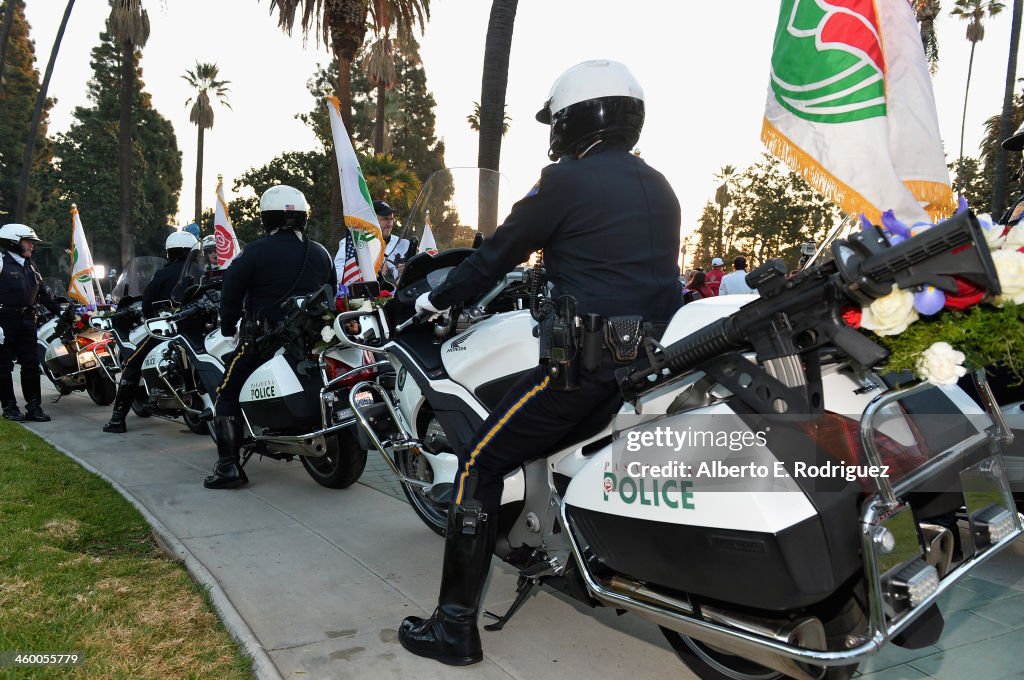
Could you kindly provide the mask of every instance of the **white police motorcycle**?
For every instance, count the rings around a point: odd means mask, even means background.
[[[1009,434],[997,409],[980,410],[958,387],[933,387],[926,383],[891,385],[871,369],[884,361],[886,352],[841,321],[839,311],[848,301],[863,302],[915,277],[944,284],[943,273],[956,272],[999,290],[978,222],[966,214],[894,248],[875,230],[833,244],[834,258],[787,278],[780,264],[770,263],[749,274],[761,298],[738,296],[698,301],[676,315],[659,342],[645,341],[645,355],[619,373],[625,403],[612,422],[584,423],[551,452],[505,477],[496,554],[520,571],[518,596],[509,611],[486,629],[500,629],[539,583],[584,602],[631,612],[659,625],[680,659],[702,678],[846,678],[864,658],[890,643],[914,648],[934,643],[943,628],[935,599],[1022,533],[999,454]],[[416,297],[438,284],[470,251],[457,249],[409,260],[394,301],[374,312],[339,315],[335,329],[352,346],[384,352],[397,369],[394,381],[360,382],[349,397],[367,439],[398,475],[419,517],[440,534],[459,452],[465,453],[473,432],[520,374],[536,365],[538,348],[529,301],[545,288],[515,272],[443,324],[427,324],[413,312]],[[359,333],[344,332],[352,319],[360,322]]]

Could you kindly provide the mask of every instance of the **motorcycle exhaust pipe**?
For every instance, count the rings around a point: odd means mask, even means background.
[[[687,600],[655,590],[640,582],[617,574],[603,585],[617,595],[641,601],[668,611],[664,615],[644,609],[633,610],[634,613],[659,625],[700,641],[724,653],[735,655],[799,680],[819,680],[825,669],[811,667],[789,658],[770,652],[736,637],[706,628],[696,623],[689,624],[685,618],[698,619],[768,638],[790,645],[811,649],[826,650],[826,638],[823,623],[815,617],[805,617],[798,619],[770,619],[732,612],[720,608],[701,605],[699,611]],[[622,602],[606,601],[607,606],[622,608]]]

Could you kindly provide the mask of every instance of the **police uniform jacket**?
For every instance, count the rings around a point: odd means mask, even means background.
[[[554,284],[554,296],[571,295],[577,300],[581,314],[594,313],[604,316],[641,315],[649,322],[666,323],[681,305],[677,259],[679,250],[680,205],[666,178],[622,146],[604,142],[582,158],[563,161],[545,168],[537,185],[513,207],[506,221],[429,296],[438,310],[473,298],[518,264],[526,260],[531,252],[543,248],[548,280]]]
[[[39,303],[55,314],[60,314],[60,309],[50,293],[41,283],[41,276],[30,259],[25,258],[24,264],[19,264],[9,251],[2,250],[2,271],[0,271],[0,319],[7,321],[24,320],[34,323],[31,312],[34,305]]]
[[[152,318],[155,314],[153,307],[156,302],[173,299],[173,293],[185,264],[186,259],[182,258],[168,263],[156,273],[143,292],[142,307],[145,318]]]
[[[337,290],[337,276],[333,260],[323,246],[304,236],[301,241],[292,230],[280,230],[252,242],[226,269],[223,278],[220,312],[221,328],[224,335],[234,335],[244,307],[249,318],[273,322],[284,318],[279,304],[288,296],[308,295],[326,284]]]

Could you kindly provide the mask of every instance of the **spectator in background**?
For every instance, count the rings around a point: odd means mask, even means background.
[[[715,295],[719,294],[720,285],[722,280],[726,274],[723,270],[724,262],[721,257],[716,257],[711,261],[712,268],[710,272],[707,272],[707,285]]]
[[[716,295],[707,284],[707,273],[698,270],[692,273],[685,288],[689,291],[698,294],[694,299],[709,298]]]
[[[739,294],[750,294],[756,292],[748,286],[745,281],[747,264],[745,257],[739,256],[734,259],[734,267],[735,271],[729,274],[725,275],[721,282],[719,290],[719,295]]]

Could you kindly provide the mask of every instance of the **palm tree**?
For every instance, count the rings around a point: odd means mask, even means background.
[[[967,21],[966,38],[971,44],[971,48],[967,78],[965,89],[965,96],[960,143],[959,163],[962,163],[963,156],[964,136],[969,89],[973,65],[974,54],[977,43],[984,39],[984,26],[983,22],[986,16],[994,16],[1004,9],[1003,3],[996,0],[955,0],[954,7],[950,12],[950,16],[955,16]]]
[[[716,234],[716,241],[717,251],[714,257],[724,257],[724,211],[731,201],[730,186],[736,179],[737,169],[734,165],[727,164],[715,175],[715,179],[723,183],[716,189],[715,200],[719,207]]]
[[[512,36],[518,0],[492,0],[486,36],[479,113],[479,138],[478,165],[481,169],[499,170],[502,132],[506,107],[505,103]],[[487,180],[486,174],[482,172],[479,192],[478,227],[485,237],[490,236],[497,227],[498,187]]]
[[[1012,11],[1012,21],[1009,53],[1002,111],[1000,116],[999,139],[1003,140],[1010,136],[1013,130],[1013,94],[1016,77],[1016,69],[1019,47],[1024,0],[1014,0]],[[992,214],[997,218],[1002,214],[1006,201],[1008,178],[1008,152],[998,145],[996,155],[996,162],[993,183]]]
[[[920,32],[925,55],[928,62],[930,72],[934,75],[937,70],[939,56],[938,41],[934,23],[941,13],[940,0],[914,0],[914,8],[917,20],[920,25]]]
[[[144,47],[150,34],[150,24],[148,14],[142,6],[142,0],[111,0],[111,10],[107,23],[108,31],[120,45],[121,55],[121,72],[120,76],[118,145],[119,165],[119,202],[122,269],[134,258],[134,236],[135,228],[133,211],[132,166],[133,147],[132,138],[132,112],[135,96],[137,51]]]
[[[21,0],[7,0],[4,12],[2,23],[0,26],[0,83],[2,83],[2,77],[7,45],[11,27],[13,23],[13,16],[16,2]]]
[[[43,80],[38,93],[28,134],[23,152],[16,211],[16,222],[24,222],[26,218],[29,180],[33,161],[34,146],[44,109],[46,108],[47,94],[49,84],[63,37],[75,0],[68,0],[63,17],[53,44]],[[12,0],[9,6],[14,4]]]
[[[466,119],[471,130],[479,132],[480,130],[480,109],[481,107],[479,102],[474,102],[474,110],[472,114],[467,115]],[[507,134],[511,120],[510,116],[504,113],[502,122],[501,135],[503,137]]]
[[[230,109],[231,107],[227,99],[229,81],[218,80],[219,70],[216,63],[197,63],[194,69],[186,71],[186,75],[181,76],[198,92],[186,101],[186,107],[191,103],[190,122],[196,125],[198,130],[194,221],[199,225],[202,213],[202,181],[204,153],[204,131],[213,127],[214,117],[210,94],[223,105]]]
[[[372,197],[385,200],[401,213],[408,213],[423,183],[404,161],[396,159],[390,155],[377,154],[372,156],[368,156],[360,158],[360,166],[369,192]]]

